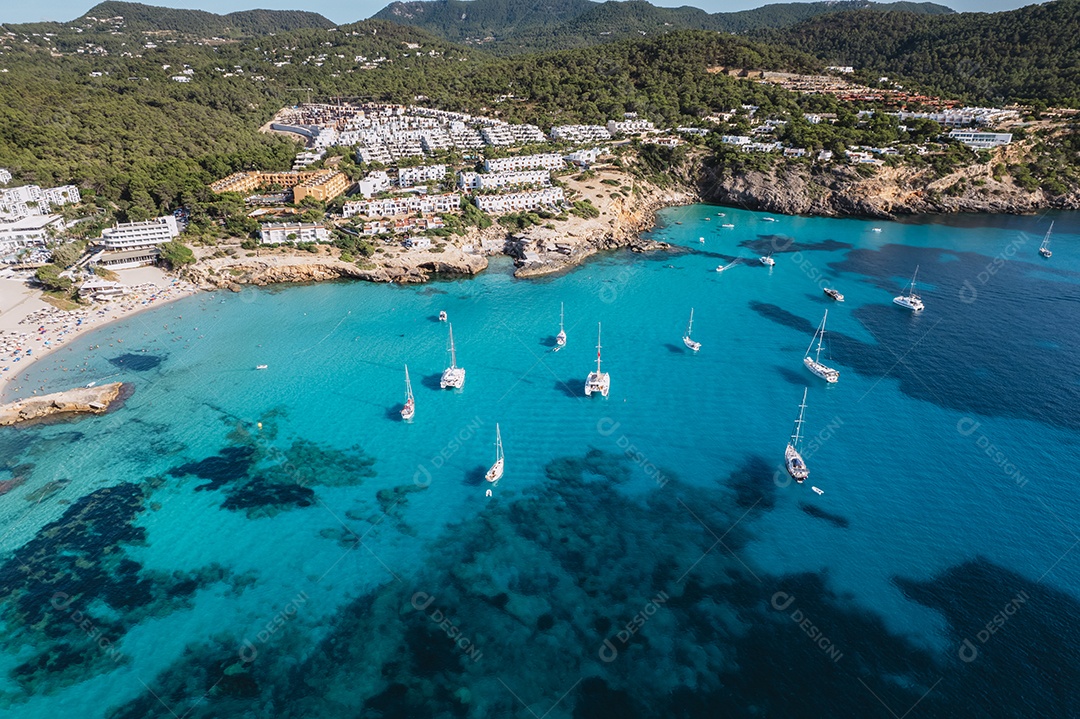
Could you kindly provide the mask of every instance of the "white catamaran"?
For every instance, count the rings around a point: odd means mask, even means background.
[[[440,380],[440,387],[444,389],[449,388],[459,389],[463,387],[466,372],[464,368],[456,367],[456,354],[452,330],[452,324],[449,324],[449,350],[451,358],[451,363],[449,367],[444,370]]]
[[[799,451],[802,435],[801,431],[806,403],[807,388],[805,388],[798,418],[795,423],[794,429],[785,451],[785,467],[790,476],[800,484],[808,477],[809,471]]]
[[[556,337],[556,346],[561,347],[566,345],[567,337],[564,328],[564,310],[563,303],[560,303],[560,329],[558,334]]]
[[[688,325],[685,336],[683,338],[684,345],[692,351],[697,352],[701,347],[701,343],[695,341],[691,338],[693,319],[693,307],[691,311]]]
[[[597,366],[595,372],[590,372],[585,383],[585,394],[590,397],[594,392],[598,392],[604,397],[608,396],[610,388],[610,375],[601,371],[601,349],[600,336],[601,326],[598,322]]]
[[[484,478],[494,486],[496,485],[503,475],[504,469],[504,455],[499,426],[497,423],[496,428],[496,460],[486,474]]]
[[[401,416],[403,420],[410,420],[414,417],[415,411],[415,404],[407,364],[405,367],[406,399],[403,409],[401,411]]]
[[[1049,247],[1049,243],[1054,223],[1052,221],[1048,230],[1039,248],[1039,253],[1045,258],[1049,258],[1053,255]]]
[[[812,373],[830,383],[836,383],[839,378],[839,371],[825,365],[820,362],[820,355],[825,332],[825,325],[827,318],[827,309],[824,316],[804,356],[803,363]],[[815,339],[818,343],[815,358],[810,358],[810,352],[814,344]]]
[[[915,294],[915,282],[919,268],[917,266],[910,285],[908,292],[894,298],[893,302],[898,305],[916,312],[924,310],[924,305],[919,295]]]

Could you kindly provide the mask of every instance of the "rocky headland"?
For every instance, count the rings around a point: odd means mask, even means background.
[[[0,426],[8,426],[36,420],[65,415],[96,414],[104,414],[110,407],[131,393],[124,391],[124,383],[118,382],[99,386],[78,388],[50,394],[22,399],[0,406]]]

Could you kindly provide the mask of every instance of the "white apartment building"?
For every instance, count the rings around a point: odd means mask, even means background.
[[[369,164],[373,163],[390,164],[392,160],[391,154],[386,146],[381,143],[376,145],[370,145],[358,148],[356,153],[358,161]]]
[[[450,135],[440,129],[424,132],[420,138],[421,145],[425,152],[429,154],[433,154],[440,151],[450,150],[454,145]]]
[[[425,184],[431,182],[440,182],[446,175],[446,165],[442,164],[437,165],[410,167],[400,168],[398,171],[398,185],[403,188],[408,188],[420,184]]]
[[[81,196],[78,187],[71,185],[67,185],[53,188],[45,189],[42,194],[43,200],[53,207],[61,206],[67,204],[76,204],[81,201]]]
[[[180,234],[176,218],[169,215],[142,222],[121,223],[102,231],[101,243],[108,251],[129,250],[150,247],[166,243]]]
[[[480,132],[468,127],[452,128],[449,133],[455,148],[461,150],[470,150],[483,148],[485,144]]]
[[[605,148],[596,147],[589,149],[579,149],[565,156],[565,160],[573,164],[582,166],[594,164],[599,156],[605,152]]]
[[[514,144],[514,136],[507,125],[495,125],[481,128],[480,132],[483,139],[487,144],[495,146],[510,146]]]
[[[481,211],[490,214],[501,214],[536,209],[542,207],[556,207],[565,203],[565,197],[562,188],[553,187],[538,190],[495,195],[476,195],[474,199],[477,206]]]
[[[650,121],[638,119],[629,119],[622,121],[618,121],[612,120],[608,121],[606,129],[612,136],[621,135],[639,134],[655,130],[654,124]]]
[[[557,141],[578,142],[593,142],[611,140],[611,134],[606,127],[598,125],[563,125],[552,127],[550,134],[552,139]]]
[[[974,149],[989,149],[995,147],[1007,145],[1012,142],[1012,133],[1006,133],[974,132],[973,131],[953,130],[949,132],[949,138],[956,140]]]
[[[43,192],[39,185],[25,185],[11,188],[0,191],[0,204],[13,204],[17,203],[34,204],[40,204],[43,199]]]
[[[485,171],[489,173],[509,171],[515,171],[537,169],[545,169],[551,171],[565,169],[565,163],[562,157],[557,153],[544,153],[540,154],[489,159],[485,161]]]
[[[520,125],[511,125],[509,128],[514,140],[514,144],[518,146],[543,143],[547,142],[548,138],[539,127],[529,124],[522,124]]]
[[[966,107],[949,109],[938,112],[906,112],[890,113],[898,117],[901,122],[908,119],[927,119],[937,122],[946,127],[959,127],[971,125],[993,125],[1008,120],[1014,120],[1019,118],[1019,113],[1015,110],[1008,110],[999,108]]]
[[[705,136],[711,131],[707,128],[685,127],[677,127],[676,131],[683,134],[698,136]]]
[[[12,174],[8,170],[4,168],[0,168],[0,184],[6,184],[12,180]]]
[[[511,171],[491,173],[459,172],[458,185],[464,190],[475,190],[498,189],[515,186],[534,185],[540,187],[545,187],[551,184],[550,170],[532,170],[528,171]]]
[[[753,142],[749,136],[743,136],[721,135],[721,142],[724,144],[745,145]]]
[[[24,247],[36,245],[44,245],[49,236],[49,228],[62,229],[64,225],[62,219],[59,215],[33,215],[10,222],[0,222],[0,255],[7,254]]]
[[[387,217],[417,213],[424,214],[441,214],[459,211],[461,206],[461,196],[455,192],[435,195],[411,195],[375,200],[348,202],[343,205],[343,216]]]
[[[296,171],[304,169],[321,160],[325,157],[326,152],[323,148],[322,150],[307,151],[299,153],[294,159],[292,169]]]
[[[329,240],[330,234],[326,227],[317,224],[305,223],[283,223],[281,224],[271,224],[263,225],[260,230],[260,239],[262,244],[280,244],[292,242],[317,242]]]
[[[392,183],[388,174],[384,171],[372,171],[365,178],[357,183],[358,193],[366,199],[370,199],[373,195],[390,189]]]

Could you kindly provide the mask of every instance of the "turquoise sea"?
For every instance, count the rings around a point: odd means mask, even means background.
[[[678,252],[604,254],[561,276],[522,282],[501,259],[479,277],[404,287],[339,283],[199,295],[111,324],[34,364],[22,386],[56,390],[95,381],[129,381],[134,395],[108,416],[0,431],[0,717],[162,717],[1059,717],[1080,716],[1080,280],[1080,216],[938,218],[899,223],[776,216],[701,205],[664,211],[652,236],[676,244]],[[786,480],[781,458],[807,386],[805,455],[812,475],[802,486]],[[826,358],[842,377],[829,386],[802,368],[802,356],[827,309]],[[467,379],[462,392],[439,390],[448,336],[438,311],[447,310]],[[585,398],[582,383],[595,362],[598,321],[611,396]],[[503,435],[507,472],[488,498],[483,473],[493,461],[496,424]],[[926,311],[915,315],[892,304],[916,268]],[[408,362],[418,409],[411,424],[399,420]],[[554,352],[560,301],[565,305],[568,345]],[[1054,257],[1044,261],[1036,250],[1052,219]],[[697,354],[680,342],[692,306]],[[825,284],[845,293],[843,304],[824,297]],[[771,251],[775,268],[756,261]]]

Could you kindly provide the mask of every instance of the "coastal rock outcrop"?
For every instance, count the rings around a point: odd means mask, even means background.
[[[93,414],[102,414],[108,411],[111,405],[122,398],[124,394],[124,383],[118,382],[100,386],[79,388],[15,401],[0,407],[0,426],[7,426],[58,415]]]
[[[1069,210],[1080,209],[1080,193],[1074,190],[1061,195],[1053,195],[1042,189],[1031,190],[1020,187],[1007,176],[995,176],[990,165],[973,165],[939,177],[929,168],[898,167],[818,166],[783,164],[766,171],[754,170],[736,173],[717,171],[706,166],[701,167],[698,180],[700,194],[705,201],[763,211],[787,214],[892,218],[900,215],[954,213],[1027,214],[1050,208]]]

